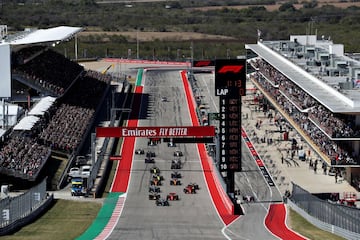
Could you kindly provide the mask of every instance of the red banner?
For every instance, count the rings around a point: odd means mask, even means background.
[[[215,130],[214,126],[190,126],[186,127],[182,126],[178,127],[162,126],[160,127],[100,127],[96,128],[96,137],[144,137],[148,138],[157,137],[186,137],[215,136]]]

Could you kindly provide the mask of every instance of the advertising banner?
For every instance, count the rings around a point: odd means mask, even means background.
[[[96,137],[144,137],[148,138],[161,137],[169,137],[173,138],[180,137],[186,137],[215,136],[215,126],[158,126],[156,127],[100,127],[96,128]]]

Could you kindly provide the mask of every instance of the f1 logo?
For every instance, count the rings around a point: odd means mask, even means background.
[[[229,73],[234,73],[234,74],[238,73],[242,70],[244,66],[242,65],[224,65],[226,66],[222,66],[217,72],[218,73],[224,74]]]
[[[210,61],[203,60],[205,61],[199,61],[194,64],[196,66],[194,67],[199,67],[210,66],[211,65],[211,61],[209,60]]]

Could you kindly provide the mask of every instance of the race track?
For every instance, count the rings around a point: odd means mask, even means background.
[[[147,152],[148,150],[156,152],[155,164],[146,164],[144,155],[134,155],[134,159],[125,204],[120,218],[109,239],[226,239],[222,232],[224,225],[214,207],[204,179],[197,149],[196,144],[179,144],[175,147],[168,147],[166,143],[162,143],[155,146],[148,146],[148,139],[142,138],[136,138],[135,149],[142,148]],[[190,126],[191,122],[182,82],[179,71],[149,71],[144,74],[142,103],[139,122],[139,126]],[[180,196],[180,201],[170,201],[170,206],[166,207],[156,206],[154,200],[148,200],[149,182],[151,178],[150,168],[155,165],[159,168],[164,179],[161,188],[161,197],[165,197],[169,192],[175,192]],[[183,165],[180,171],[183,176],[181,186],[170,186],[171,166],[174,150],[181,150],[184,155],[181,159]],[[196,182],[200,188],[196,194],[184,194],[183,189],[189,182]],[[161,97],[167,97],[167,101],[161,101]]]

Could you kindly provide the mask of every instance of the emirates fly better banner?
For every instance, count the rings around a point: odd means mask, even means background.
[[[96,128],[96,137],[144,137],[148,138],[155,137],[197,137],[206,136],[208,137],[215,136],[215,130],[214,126],[171,126],[173,127],[167,126],[160,126],[156,127],[100,127]]]

